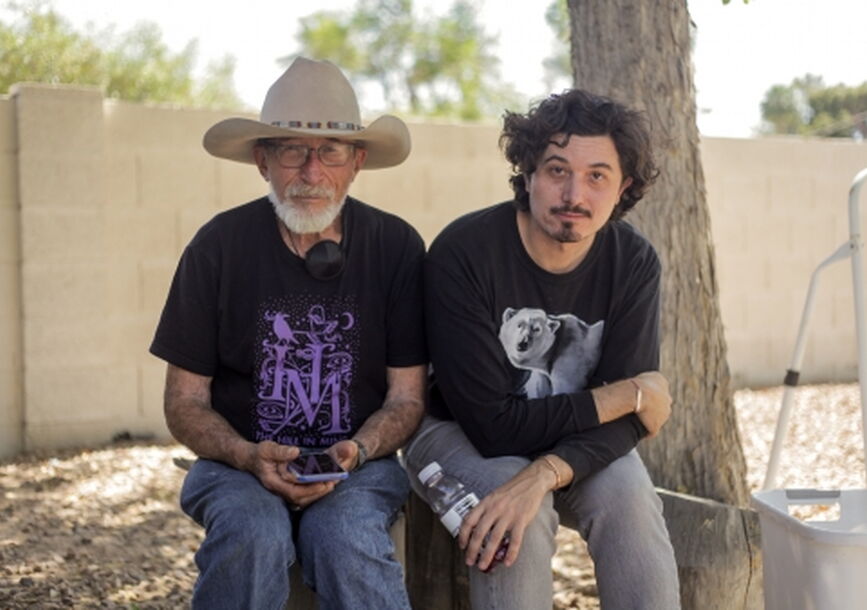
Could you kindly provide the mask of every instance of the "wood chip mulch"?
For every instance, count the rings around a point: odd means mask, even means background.
[[[100,608],[159,609],[188,607],[191,588],[195,579],[194,552],[202,538],[202,531],[177,508],[177,495],[184,473],[173,465],[173,459],[191,457],[182,446],[139,443],[121,443],[98,449],[27,454],[0,463],[0,609]],[[789,434],[783,452],[778,487],[860,488],[865,486],[864,454],[858,384],[802,386],[796,392]],[[783,389],[738,390],[735,401],[748,469],[748,484],[753,491],[762,484]],[[555,580],[554,609],[599,609],[592,566],[583,541],[574,532],[561,528],[559,550],[553,561]]]

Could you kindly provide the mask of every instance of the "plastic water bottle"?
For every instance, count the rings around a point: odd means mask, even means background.
[[[453,537],[457,537],[464,518],[469,511],[479,503],[479,498],[475,493],[467,489],[463,483],[456,478],[444,472],[438,462],[432,462],[418,473],[418,477],[425,489],[425,496],[431,508],[438,516],[445,527]],[[509,536],[506,532],[489,566],[484,572],[490,571],[495,565],[503,560],[508,549],[509,541]]]

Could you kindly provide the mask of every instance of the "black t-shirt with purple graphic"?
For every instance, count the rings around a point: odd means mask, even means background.
[[[484,456],[556,454],[572,466],[576,483],[634,448],[646,430],[634,414],[600,425],[591,388],[659,368],[659,336],[660,262],[652,246],[637,230],[624,221],[609,222],[597,234],[584,260],[575,270],[557,275],[541,268],[531,259],[521,242],[513,202],[506,202],[465,215],[448,225],[432,243],[425,264],[427,338],[435,376],[430,398],[430,412],[437,417],[457,420],[478,451]]]
[[[244,437],[252,441],[268,440],[305,447],[325,447],[351,436],[370,415],[381,406],[387,391],[386,367],[412,366],[427,363],[423,329],[421,269],[425,246],[416,231],[401,219],[348,197],[343,210],[344,273],[332,280],[322,281],[308,275],[302,259],[294,255],[283,243],[271,203],[264,197],[217,215],[200,229],[182,254],[150,351],[170,363],[195,373],[211,377],[212,406]]]

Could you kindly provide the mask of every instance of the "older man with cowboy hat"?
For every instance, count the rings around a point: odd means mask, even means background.
[[[214,156],[255,165],[270,188],[269,195],[219,214],[200,229],[182,255],[150,350],[168,363],[165,396],[166,421],[174,437],[198,454],[180,492],[183,510],[207,530],[195,560],[200,572],[193,594],[193,608],[278,608],[290,597],[287,568],[299,559],[305,582],[317,591],[321,608],[409,608],[409,603],[388,530],[410,489],[395,452],[415,430],[421,418],[427,357],[423,337],[421,273],[424,245],[417,232],[400,219],[348,196],[348,189],[359,170],[398,166],[410,154],[410,134],[402,121],[389,115],[362,126],[354,90],[338,68],[330,63],[298,58],[268,91],[259,121],[233,117],[215,124],[204,136],[204,148]],[[288,467],[315,450],[324,450],[350,474],[342,480],[304,482]]]

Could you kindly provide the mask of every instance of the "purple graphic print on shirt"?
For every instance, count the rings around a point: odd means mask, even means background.
[[[256,441],[269,440],[284,444],[306,447],[325,447],[345,438],[350,430],[350,387],[352,382],[358,343],[356,317],[348,303],[335,304],[334,311],[327,312],[322,304],[303,303],[304,299],[295,298],[263,307],[260,314],[256,386],[257,401],[254,412],[253,432]]]

